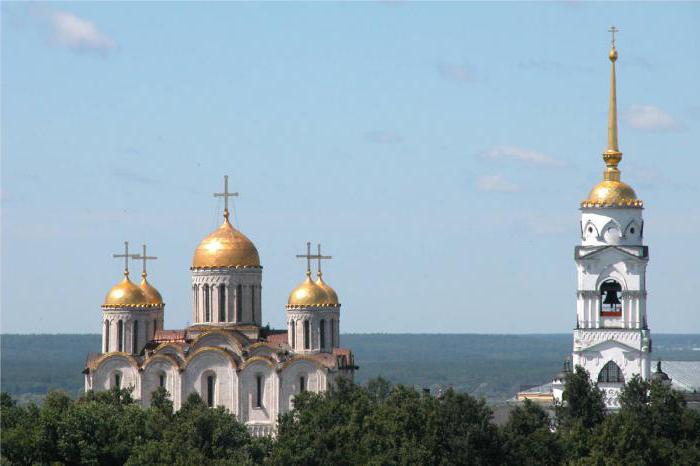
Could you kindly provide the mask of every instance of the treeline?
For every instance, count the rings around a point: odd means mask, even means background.
[[[687,408],[681,395],[660,382],[631,379],[620,396],[621,410],[609,415],[605,413],[602,393],[580,367],[567,378],[564,404],[556,407],[553,418],[531,401],[515,406],[504,426],[496,426],[486,402],[451,390],[437,398],[378,378],[361,387],[342,380],[324,394],[303,393],[295,398],[295,408],[279,419],[277,438],[252,438],[235,416],[222,408],[210,408],[194,393],[176,413],[166,391],[155,391],[151,408],[142,408],[135,404],[128,389],[86,394],[75,401],[61,392],[52,392],[41,405],[20,406],[6,394],[1,395],[2,464],[187,465],[200,464],[223,465],[269,464],[274,465],[458,465],[462,464],[485,465],[619,465],[700,464],[700,414]]]

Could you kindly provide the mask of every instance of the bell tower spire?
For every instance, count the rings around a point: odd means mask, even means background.
[[[615,63],[618,57],[618,53],[615,46],[615,34],[620,31],[613,25],[609,30],[612,34],[612,41],[609,56],[611,63],[611,84],[609,101],[608,124],[608,145],[606,150],[603,154],[603,158],[607,168],[604,174],[605,181],[620,181],[620,173],[617,167],[622,157],[622,152],[619,151],[618,140],[617,106],[616,99],[616,74]]]

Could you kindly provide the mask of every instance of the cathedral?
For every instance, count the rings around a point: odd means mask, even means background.
[[[605,165],[603,180],[594,186],[586,199],[581,202],[580,243],[574,251],[577,273],[577,301],[576,326],[573,332],[572,364],[585,368],[604,394],[607,408],[619,407],[618,395],[623,384],[637,374],[644,379],[650,379],[652,342],[647,320],[646,297],[646,268],[649,257],[648,248],[644,243],[643,203],[637,196],[632,187],[622,181],[618,166],[623,156],[618,146],[615,62],[619,56],[615,46],[615,28],[611,28],[613,39],[609,57],[611,64],[611,84],[609,105],[607,149],[602,154]],[[553,399],[561,400],[566,372],[572,369],[567,363],[563,372],[555,376],[551,386]]]
[[[133,388],[133,397],[144,406],[149,406],[152,392],[161,386],[168,391],[177,410],[191,393],[197,393],[210,406],[223,406],[238,417],[254,435],[269,435],[274,432],[278,416],[290,410],[295,395],[306,390],[316,392],[324,391],[339,377],[352,378],[356,368],[352,351],[340,347],[340,303],[337,293],[322,279],[321,260],[332,258],[322,255],[319,244],[317,254],[312,254],[309,242],[306,254],[297,256],[306,259],[306,277],[290,294],[286,306],[287,330],[273,330],[262,326],[262,305],[261,298],[262,268],[258,252],[252,241],[232,225],[229,217],[228,198],[237,194],[228,192],[228,180],[226,176],[224,192],[214,195],[224,198],[225,209],[221,226],[204,238],[195,249],[190,269],[192,277],[192,326],[177,330],[164,330],[164,302],[160,292],[147,280],[146,263],[150,259],[144,245],[140,254],[130,254],[127,242],[123,254],[113,255],[124,260],[124,278],[109,290],[102,306],[102,352],[88,355],[85,370],[85,390],[107,390],[113,388]],[[130,279],[129,263],[132,259],[143,262],[142,280],[138,285]],[[316,277],[312,277],[312,259],[318,262]]]

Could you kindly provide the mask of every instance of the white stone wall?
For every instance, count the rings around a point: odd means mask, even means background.
[[[288,343],[296,353],[303,354],[310,354],[320,352],[331,352],[333,348],[339,347],[339,307],[306,307],[299,309],[288,309],[287,314],[288,336]],[[309,321],[309,348],[305,348],[305,321]],[[321,325],[325,328],[324,345],[321,345]]]
[[[643,245],[643,221],[641,208],[582,208],[581,230],[582,246],[627,245]]]
[[[239,413],[236,401],[238,396],[238,376],[229,355],[223,350],[208,350],[204,349],[197,352],[188,359],[185,371],[181,373],[181,385],[180,402],[177,406],[178,409],[191,393],[196,392],[206,401],[206,379],[210,374],[215,377],[214,405],[224,407],[235,414]]]
[[[224,268],[220,269],[196,269],[192,271],[192,322],[198,324],[253,323],[257,325],[262,325],[261,305],[261,291],[262,269],[254,268]],[[207,289],[209,294],[209,319],[207,319],[206,304],[206,295]],[[239,291],[239,286],[242,293],[240,303],[242,307],[239,311],[237,295]],[[221,305],[220,286],[225,288],[224,301]],[[224,309],[224,319],[220,314],[220,304]]]
[[[102,310],[102,353],[118,351],[135,354],[139,353],[148,341],[153,338],[155,331],[163,328],[163,308],[130,308],[129,307],[114,309],[107,308]],[[121,350],[119,343],[119,324],[120,320],[123,325],[122,341]],[[138,322],[137,341],[134,342],[134,322]]]
[[[304,377],[305,383],[305,391],[318,392],[326,391],[327,383],[325,371],[319,369],[313,362],[306,360],[298,360],[283,369],[280,375],[280,396],[279,411],[281,415],[292,409],[294,397],[301,392],[301,378]]]

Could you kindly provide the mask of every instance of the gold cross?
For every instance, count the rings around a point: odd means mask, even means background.
[[[318,261],[318,268],[317,273],[320,278],[322,276],[321,265],[321,261],[324,260],[328,259],[332,259],[332,256],[323,256],[321,252],[321,245],[319,242],[317,245],[317,254],[315,257]]]
[[[615,46],[615,35],[616,33],[622,31],[613,26],[611,26],[608,31],[612,33],[612,47],[614,50]]]
[[[143,244],[142,247],[142,254],[137,254],[133,256],[134,259],[138,259],[142,260],[143,264],[142,271],[142,277],[146,279],[147,273],[147,260],[155,260],[158,258],[155,256],[148,256],[147,253],[147,249],[145,244]]]
[[[139,256],[136,254],[129,254],[129,252],[128,241],[124,241],[124,254],[113,254],[113,258],[124,258],[125,262],[124,274],[128,276],[129,273],[128,268],[128,261],[130,258],[133,259],[137,258]]]
[[[228,197],[235,197],[240,196],[238,192],[231,193],[228,189],[228,175],[224,175],[224,193],[214,193],[214,197],[223,197],[225,206],[224,212],[224,216],[227,221],[229,217],[228,202]]]
[[[311,243],[307,241],[307,252],[308,253],[299,255],[298,253],[296,256],[298,258],[306,258],[307,260],[307,270],[306,272],[307,276],[311,276],[311,259],[315,258],[315,256],[311,254]]]

